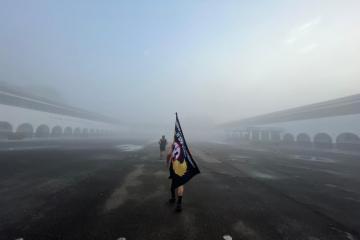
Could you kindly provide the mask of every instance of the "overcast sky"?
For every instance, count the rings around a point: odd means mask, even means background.
[[[183,118],[218,123],[334,98],[360,93],[360,1],[354,0],[248,1],[132,1],[76,1],[0,0],[0,80],[20,85],[43,85],[57,89],[68,103],[77,106],[132,122],[156,123],[173,122],[174,112],[178,111]]]

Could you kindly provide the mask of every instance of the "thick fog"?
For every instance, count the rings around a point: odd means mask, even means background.
[[[28,89],[37,94],[78,107],[119,119],[128,130],[147,133],[171,134],[175,118],[174,112],[178,112],[183,123],[188,129],[201,131],[212,125],[270,112],[358,93],[360,88],[360,2],[356,0],[339,1],[176,1],[35,1],[1,0],[0,5],[0,81]]]

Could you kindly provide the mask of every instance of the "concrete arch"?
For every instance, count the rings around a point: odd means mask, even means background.
[[[41,138],[45,138],[50,136],[50,130],[48,126],[44,124],[43,124],[39,126],[38,126],[35,133],[35,136]]]
[[[275,142],[277,143],[281,142],[281,137],[280,132],[276,131],[271,131],[270,134],[270,140],[271,142]]]
[[[286,133],[283,137],[283,143],[288,144],[293,144],[295,141],[294,136],[290,133]]]
[[[51,135],[53,137],[60,137],[62,134],[63,133],[62,130],[61,126],[55,126],[52,128]]]
[[[0,139],[7,139],[11,136],[13,129],[12,125],[10,123],[6,122],[2,122],[4,121],[0,122]]]
[[[82,131],[82,135],[84,136],[88,136],[89,134],[89,130],[86,128],[85,127]]]
[[[257,130],[252,130],[251,133],[252,137],[251,140],[254,141],[260,141],[260,132]],[[107,134],[107,132],[108,131],[104,130],[104,134]]]
[[[297,144],[302,147],[311,147],[312,143],[311,144],[311,139],[309,135],[305,133],[301,133],[297,135],[296,140]]]
[[[74,129],[73,134],[75,136],[81,136],[81,132],[82,133],[80,128],[78,127]]]
[[[315,135],[314,140],[314,146],[320,148],[332,148],[333,146],[333,144],[332,139],[330,135],[326,133],[319,133]]]
[[[261,141],[266,142],[270,141],[270,132],[265,130],[263,131],[261,131],[260,135],[261,133]]]
[[[336,147],[340,149],[347,150],[360,150],[360,137],[354,133],[346,132],[338,135],[336,139]]]
[[[16,134],[16,138],[19,139],[25,138],[29,138],[33,137],[34,131],[33,126],[31,124],[27,123],[23,123],[17,127]]]
[[[64,136],[71,136],[73,133],[73,129],[72,128],[68,126],[68,128],[67,126],[64,130]]]
[[[95,136],[95,130],[94,129],[90,129],[89,131],[89,135],[93,136],[94,134]]]

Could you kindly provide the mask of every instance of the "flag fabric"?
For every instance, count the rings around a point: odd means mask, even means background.
[[[170,177],[173,181],[172,187],[176,188],[186,183],[194,176],[200,172],[200,171],[190,152],[185,139],[178,117],[177,112],[176,114],[175,131],[174,136],[174,140],[172,145],[172,149],[170,157],[171,162],[170,169]]]

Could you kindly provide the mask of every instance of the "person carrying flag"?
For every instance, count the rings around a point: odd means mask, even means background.
[[[178,117],[176,112],[176,120],[175,127],[174,140],[169,150],[167,157],[167,164],[169,167],[170,176],[169,177],[171,180],[171,197],[168,203],[175,203],[177,194],[177,204],[175,210],[179,212],[182,211],[182,202],[184,190],[184,184],[188,182],[191,178],[200,172],[200,171],[190,152],[185,140]]]

